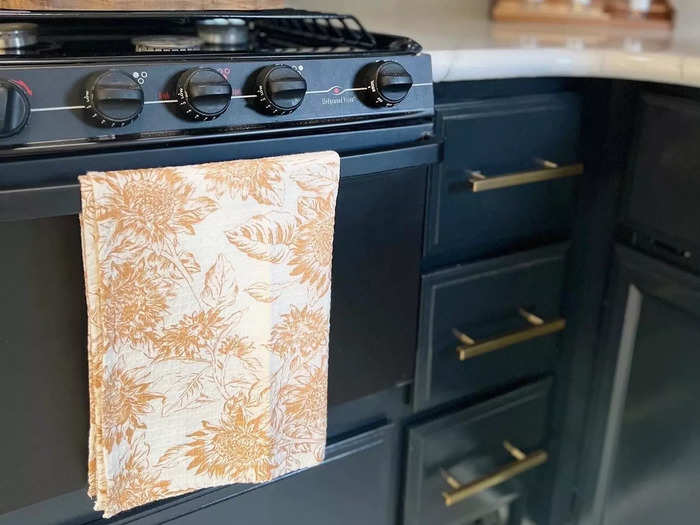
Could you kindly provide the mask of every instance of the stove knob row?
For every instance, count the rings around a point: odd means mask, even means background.
[[[358,79],[359,87],[365,88],[364,99],[368,105],[376,107],[391,107],[402,101],[408,94],[413,84],[413,79],[403,66],[393,61],[382,61],[368,65],[359,72]]]
[[[89,77],[84,94],[85,108],[88,115],[98,125],[104,127],[122,127],[134,121],[142,112],[144,104],[144,93],[136,79],[124,72],[115,69],[96,73]],[[199,67],[186,70],[178,78],[176,88],[177,106],[182,116],[193,121],[208,121],[218,118],[228,109],[232,95],[231,85],[223,75],[212,68]],[[261,69],[254,78],[258,110],[271,115],[286,115],[297,109],[302,103],[307,92],[307,82],[297,69],[286,65],[273,65]],[[363,99],[366,104],[375,107],[390,107],[402,101],[408,94],[413,84],[412,76],[399,63],[391,61],[381,61],[370,64],[362,69],[358,75],[357,86],[363,88]],[[5,101],[4,116],[0,122],[0,137],[8,136],[17,132],[25,125],[29,115],[29,102],[25,93],[20,87],[8,81],[0,81],[0,105]]]
[[[178,101],[178,107],[182,115],[186,118],[197,121],[204,121],[216,119],[226,111],[231,101],[232,89],[228,81],[222,74],[211,68],[192,68],[181,74],[177,82],[176,93]]]
[[[96,124],[102,127],[119,127],[127,125],[138,117],[143,109],[144,101],[144,93],[137,81],[126,73],[115,70],[109,70],[91,75],[88,79],[84,94],[85,108],[88,115]]]
[[[20,86],[11,81],[5,80],[0,80],[0,138],[8,137],[16,134],[24,128],[28,121],[30,114],[30,104],[28,96]]]
[[[307,88],[307,82],[296,69],[285,65],[275,65],[266,67],[259,71],[256,77],[256,90],[258,106],[264,112],[271,115],[283,115],[291,113],[300,106],[306,94]]]

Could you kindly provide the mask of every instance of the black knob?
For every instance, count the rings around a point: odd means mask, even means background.
[[[306,93],[307,87],[306,81],[296,69],[285,65],[277,65],[263,68],[256,76],[256,90],[258,98],[259,107],[267,113],[275,115],[289,114],[300,106]]]
[[[210,68],[194,68],[186,71],[180,75],[177,85],[178,106],[182,114],[188,119],[205,121],[215,119],[225,112],[230,104],[232,93],[231,86],[225,77],[215,70]]]
[[[402,101],[407,95],[413,84],[413,80],[410,74],[399,63],[392,61],[384,61],[371,64],[362,69],[358,76],[359,87],[365,88],[364,97],[366,104],[377,107],[390,107]]]
[[[128,124],[137,118],[143,109],[144,99],[143,91],[137,81],[129,75],[116,69],[93,74],[88,80],[84,95],[86,111],[90,118],[94,120],[97,125],[105,127],[120,127]]]
[[[30,103],[27,95],[24,90],[18,85],[10,81],[4,80],[0,80],[0,138],[11,136],[17,134],[27,124],[30,114]]]

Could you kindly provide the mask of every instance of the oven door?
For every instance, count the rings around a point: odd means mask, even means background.
[[[0,437],[0,523],[80,524],[97,518],[85,493],[87,465],[88,405],[86,346],[86,317],[78,217],[80,197],[75,175],[87,171],[192,163],[325,149],[334,142],[296,142],[291,148],[287,141],[267,139],[241,153],[236,146],[221,143],[163,149],[105,152],[94,154],[12,161],[0,164],[0,181],[41,180],[43,187],[0,189],[0,274],[2,281],[0,308],[0,403],[3,421]],[[333,268],[329,389],[329,404],[335,405],[413,380],[424,208],[428,166],[439,159],[440,143],[423,140],[373,151],[341,152],[341,179],[337,207]]]

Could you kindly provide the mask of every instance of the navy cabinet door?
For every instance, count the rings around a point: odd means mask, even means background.
[[[618,247],[610,297],[610,309],[600,360],[596,369],[602,374],[595,390],[597,397],[593,402],[589,424],[588,451],[584,462],[587,499],[583,523],[594,525],[657,525],[663,523],[696,523],[700,514],[700,358],[700,278],[625,248]]]
[[[455,330],[467,334],[477,342],[502,338],[527,330],[530,325],[518,312],[521,308],[535,314],[547,323],[560,319],[562,294],[567,244],[560,244],[467,265],[460,265],[423,276],[418,349],[413,404],[417,411],[463,397],[501,390],[507,386],[540,376],[553,370],[559,346],[559,335],[555,332],[525,340],[515,341],[489,352],[460,360],[458,348],[464,345],[455,335]]]
[[[505,440],[527,454],[546,449],[548,438],[549,399],[551,388],[551,379],[545,379],[483,402],[410,427],[408,433],[408,442],[403,525],[463,525],[497,523],[512,525],[543,524],[541,510],[547,506],[548,494],[546,487],[546,463],[523,471],[511,478],[504,475],[490,486],[485,486],[473,495],[447,505],[445,494],[458,489],[447,481],[448,476],[456,483],[465,486],[470,483],[494,477],[494,473],[504,472],[514,462],[503,446]]]
[[[700,140],[700,102],[687,99],[644,93],[640,98],[635,140],[629,166],[622,217],[624,225],[641,235],[639,241],[656,256],[670,260],[674,263],[700,270],[700,233],[700,156],[696,153]]]
[[[537,182],[523,183],[523,181],[488,191],[476,191],[469,183],[475,171],[494,181],[506,175],[527,174],[530,181],[533,173],[556,166],[568,169],[577,167],[581,157],[579,149],[580,99],[575,93],[565,93],[470,101],[442,105],[437,108],[436,132],[444,138],[444,161],[430,170],[426,236],[424,246],[425,266],[432,268],[456,262],[468,261],[566,239],[572,225],[576,182],[580,177],[570,176]]]

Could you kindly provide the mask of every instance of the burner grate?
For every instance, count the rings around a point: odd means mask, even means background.
[[[296,42],[302,41],[308,45],[320,46],[325,45],[334,47],[343,46],[351,48],[357,48],[372,49],[376,47],[376,40],[360,23],[353,15],[322,15],[309,13],[309,16],[260,19],[256,21],[256,26],[267,33],[272,38],[282,38],[289,37]]]
[[[58,60],[100,57],[107,59],[111,57],[149,56],[155,59],[168,55],[235,56],[292,56],[309,55],[358,56],[366,53],[381,54],[418,54],[421,50],[421,46],[411,39],[391,35],[373,34],[367,31],[355,16],[291,9],[262,11],[179,11],[157,12],[71,11],[16,11],[0,10],[0,22],[33,22],[39,25],[39,42],[52,45],[51,49],[38,56]],[[250,38],[246,45],[232,47],[203,45],[200,49],[166,50],[142,49],[137,54],[131,40],[156,35],[167,35],[174,38],[197,37],[197,21],[222,18],[243,19],[248,26]]]

